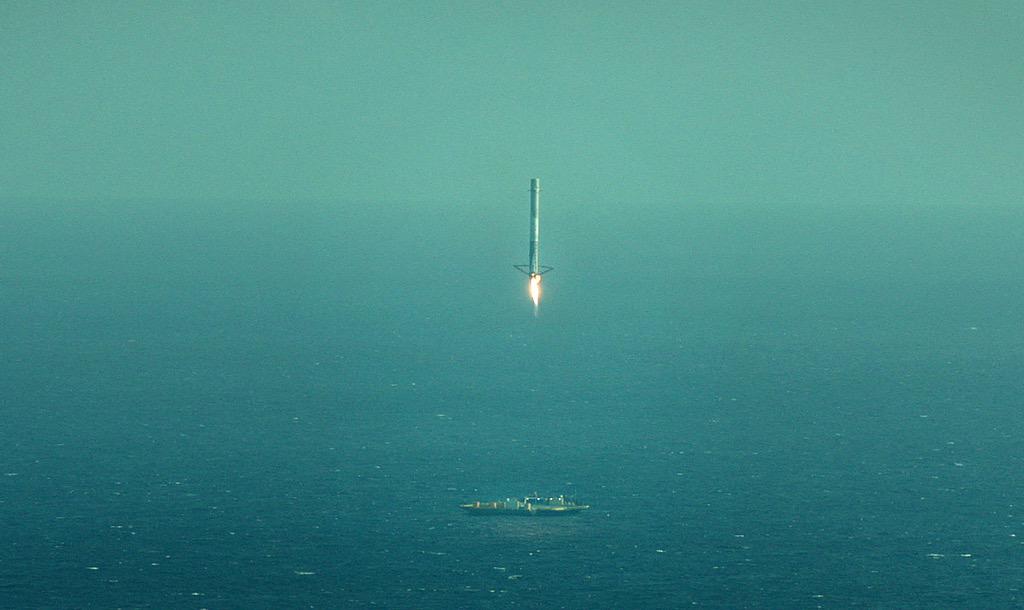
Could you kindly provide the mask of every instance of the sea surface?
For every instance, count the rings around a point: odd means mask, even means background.
[[[364,205],[17,204],[0,214],[0,608],[680,608],[1008,608],[1024,606],[1024,292],[1023,215],[1015,209],[929,208],[897,212],[871,207],[846,211],[687,208],[666,215],[616,221],[554,210],[544,221],[545,294],[536,318],[513,264],[524,262],[527,228],[522,206],[510,206],[506,216],[480,220],[469,206],[448,217],[412,204],[390,208]],[[572,495],[593,507],[579,516],[546,519],[477,517],[460,513],[458,503],[534,493]]]

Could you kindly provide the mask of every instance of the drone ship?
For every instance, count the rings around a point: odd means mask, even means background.
[[[478,501],[459,505],[462,509],[471,514],[484,515],[552,516],[559,516],[579,513],[590,508],[590,505],[580,504],[563,496],[548,498],[541,497],[535,494],[521,499],[508,498],[504,500],[486,502]]]

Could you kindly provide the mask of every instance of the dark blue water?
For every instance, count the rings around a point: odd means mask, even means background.
[[[894,219],[877,210],[830,220],[704,218],[694,210],[652,228],[630,225],[635,241],[598,228],[549,247],[544,303],[536,319],[507,252],[526,238],[493,238],[494,226],[471,225],[467,235],[436,244],[444,223],[428,213],[253,210],[139,213],[113,206],[54,215],[22,206],[4,218],[0,400],[0,606],[13,608],[470,607],[1016,607],[1024,604],[1023,470],[1024,282],[1012,242],[1024,225],[1016,211],[938,212]],[[459,513],[458,502],[535,492],[574,494],[594,507],[584,515],[559,519],[479,518]]]

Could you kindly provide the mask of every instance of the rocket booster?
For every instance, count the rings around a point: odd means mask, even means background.
[[[530,226],[529,249],[529,262],[525,265],[514,265],[515,268],[533,278],[538,278],[545,273],[552,270],[551,266],[540,265],[539,238],[540,182],[539,178],[532,178],[530,186]]]
[[[539,226],[540,182],[538,178],[532,178],[530,189],[531,197],[530,220],[529,268],[530,275],[538,275],[542,272],[540,270],[539,253]]]

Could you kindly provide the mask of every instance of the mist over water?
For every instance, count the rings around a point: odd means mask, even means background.
[[[661,219],[573,220],[566,204],[547,199],[544,261],[554,266],[536,319],[521,275],[511,268],[525,246],[525,228],[506,237],[466,207],[446,218],[428,206],[296,205],[211,210],[201,205],[96,205],[41,209],[22,205],[4,217],[3,378],[2,512],[6,528],[0,592],[11,607],[504,606],[854,606],[1017,605],[1021,563],[1019,371],[1022,365],[1020,252],[1012,246],[1024,223],[1016,209],[939,208],[910,213],[868,207],[843,214],[777,211],[680,205]],[[479,519],[458,513],[458,502],[535,492],[575,494],[594,508],[565,520]],[[523,202],[510,202],[509,215],[525,222]]]

